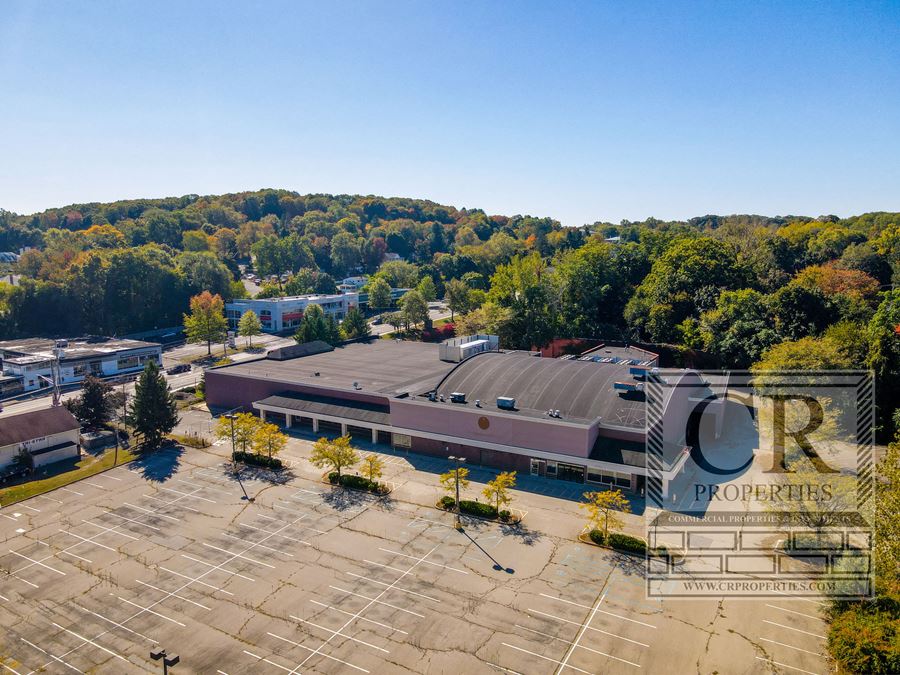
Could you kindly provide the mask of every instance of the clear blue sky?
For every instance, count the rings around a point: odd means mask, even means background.
[[[687,217],[709,213],[850,214],[874,210],[900,210],[900,2],[583,2],[360,2],[20,2],[3,0],[0,14],[0,207],[22,213],[78,202],[225,192],[270,187],[316,192],[422,197],[461,207],[480,207],[491,213],[549,215],[571,226],[601,220]]]

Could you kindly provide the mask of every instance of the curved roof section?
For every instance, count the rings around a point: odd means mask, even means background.
[[[645,404],[642,397],[632,398],[621,396],[612,388],[615,381],[632,379],[629,374],[629,364],[601,363],[535,357],[523,352],[513,353],[486,352],[461,362],[441,383],[437,392],[448,398],[451,392],[465,392],[469,406],[478,398],[486,410],[499,410],[496,405],[496,397],[505,396],[516,398],[517,411],[510,413],[546,417],[549,409],[559,410],[562,421],[592,422],[599,416],[608,424],[639,428],[643,428],[645,423]]]

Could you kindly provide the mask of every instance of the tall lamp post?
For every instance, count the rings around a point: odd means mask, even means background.
[[[234,469],[234,473],[244,494],[244,500],[252,502],[255,500],[249,496],[240,478],[240,472],[237,467],[237,462],[235,459],[236,446],[235,448],[235,430],[234,425],[236,417],[234,413],[230,412],[223,415],[223,416],[230,421],[231,430],[232,452],[232,464]]]
[[[455,475],[456,511],[455,527],[459,530],[462,528],[460,517],[460,503],[459,480],[460,465],[466,462],[465,457],[449,456],[448,459],[452,461],[456,462]]]
[[[179,655],[167,655],[166,650],[164,649],[158,649],[150,652],[150,656],[154,661],[163,660],[163,671],[164,675],[167,675],[169,666],[173,666],[178,664],[180,660]]]

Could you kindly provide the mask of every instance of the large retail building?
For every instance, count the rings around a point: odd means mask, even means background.
[[[464,456],[470,462],[578,482],[613,485],[641,492],[646,482],[644,378],[658,365],[657,355],[632,347],[602,346],[578,357],[542,358],[527,352],[499,352],[491,335],[456,339],[456,346],[388,340],[351,344],[334,349],[320,342],[274,351],[265,358],[207,370],[206,399],[213,412],[243,408],[287,428],[351,434],[394,447],[437,456]],[[708,386],[697,373],[687,370],[678,372],[678,382],[664,402],[667,413],[680,414],[694,401],[709,394]],[[678,433],[665,441],[663,490],[682,467],[689,451]]]

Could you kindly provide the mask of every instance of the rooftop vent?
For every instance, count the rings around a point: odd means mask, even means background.
[[[496,400],[497,407],[504,410],[515,410],[516,406],[516,399],[512,397],[499,396]]]
[[[466,403],[466,394],[463,392],[450,392],[450,398],[451,402],[456,403]]]

